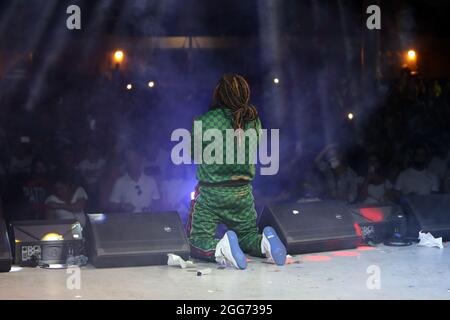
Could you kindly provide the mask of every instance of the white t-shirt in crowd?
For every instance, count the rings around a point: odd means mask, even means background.
[[[368,204],[382,202],[386,201],[385,196],[387,191],[393,189],[393,185],[390,181],[386,180],[385,182],[378,185],[370,184],[368,186],[368,196],[364,202],[364,203]]]
[[[395,189],[400,192],[404,195],[412,194],[419,195],[427,195],[439,191],[439,184],[438,180],[436,176],[426,169],[421,171],[419,171],[413,168],[408,168],[400,173],[397,179]]]
[[[87,159],[84,160],[79,163],[78,168],[86,182],[86,183],[91,185],[94,184],[98,183],[102,171],[104,167],[106,162],[104,159],[100,158],[95,162],[91,162]]]
[[[160,197],[156,182],[152,177],[142,174],[141,175],[138,181],[135,181],[126,173],[115,182],[110,198],[110,202],[124,204],[128,203],[134,205],[134,213],[147,211],[151,209],[153,200],[158,200]]]
[[[54,211],[58,219],[77,219],[83,227],[85,224],[85,216],[83,211],[75,213],[62,209],[58,209]],[[82,187],[78,187],[74,193],[70,202],[70,204],[75,204],[78,200],[83,199],[87,200],[88,197],[85,191]],[[61,204],[65,204],[66,202],[60,199],[55,195],[50,195],[45,201],[46,204],[53,202]]]

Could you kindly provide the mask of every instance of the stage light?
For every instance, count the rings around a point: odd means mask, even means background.
[[[409,50],[407,53],[408,60],[411,61],[415,61],[417,57],[416,52],[413,50]]]
[[[191,200],[194,200],[195,198],[195,191],[191,192]]]
[[[114,61],[117,63],[121,63],[123,61],[124,55],[123,51],[119,50],[116,50],[114,53]]]
[[[354,118],[354,114],[350,112],[350,114],[349,112],[347,116],[349,120],[353,120]]]
[[[152,88],[155,86],[155,82],[154,81],[150,81],[148,84],[149,87]]]
[[[56,241],[63,240],[63,236],[59,234],[55,233],[49,233],[45,235],[44,236],[41,240],[44,241]]]
[[[274,78],[273,80],[274,84],[279,84],[279,80],[280,82],[279,78]]]
[[[133,88],[132,84],[127,84],[126,88],[127,90],[131,90]]]

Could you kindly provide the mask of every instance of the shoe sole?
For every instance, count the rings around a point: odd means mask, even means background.
[[[241,249],[239,245],[239,242],[236,233],[233,231],[228,231],[226,234],[228,238],[228,240],[233,258],[234,258],[239,268],[239,269],[244,270],[247,266],[247,262],[246,257]]]
[[[263,232],[270,244],[271,256],[276,264],[280,266],[284,265],[286,261],[286,257],[287,253],[286,249],[283,243],[282,243],[274,229],[271,227],[266,227]]]

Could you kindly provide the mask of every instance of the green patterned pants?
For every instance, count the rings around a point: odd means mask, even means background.
[[[188,232],[190,243],[192,256],[198,258],[215,261],[215,249],[219,240],[215,238],[216,231],[218,224],[222,223],[226,225],[229,230],[235,231],[238,237],[240,246],[243,251],[253,256],[263,257],[261,250],[261,243],[262,237],[258,232],[256,221],[256,213],[252,191],[252,186],[249,184],[244,186],[232,187],[209,187],[202,186],[197,188],[195,199],[191,205],[191,210],[188,227]]]

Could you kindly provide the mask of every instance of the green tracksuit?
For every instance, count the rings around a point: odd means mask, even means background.
[[[244,252],[256,256],[262,256],[261,249],[261,236],[258,232],[256,221],[256,213],[252,191],[251,181],[255,175],[255,165],[249,159],[250,154],[255,153],[261,127],[260,121],[256,120],[245,125],[245,133],[251,128],[255,128],[258,135],[255,142],[248,139],[241,139],[245,144],[245,163],[237,164],[238,154],[237,139],[235,139],[234,154],[234,164],[226,164],[226,129],[233,129],[233,119],[231,110],[224,108],[217,108],[209,111],[195,120],[201,121],[203,132],[208,129],[217,129],[221,131],[223,136],[223,148],[221,158],[223,155],[223,164],[197,164],[197,178],[199,182],[195,198],[192,203],[188,229],[192,256],[214,261],[215,248],[219,240],[214,238],[218,224],[223,223],[230,229],[236,232],[241,247]],[[201,150],[204,150],[211,141],[203,141]]]

